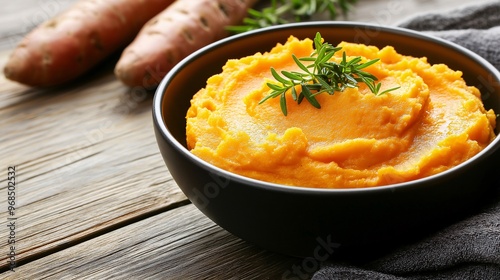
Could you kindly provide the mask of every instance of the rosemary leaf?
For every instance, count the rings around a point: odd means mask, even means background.
[[[350,10],[352,5],[358,1],[354,0],[272,0],[270,6],[261,8],[260,10],[254,9],[248,9],[247,16],[243,21],[242,26],[230,26],[226,27],[227,30],[234,33],[240,33],[265,27],[292,22],[299,22],[309,20],[315,16],[327,13],[330,20],[334,20],[341,14],[346,15]]]
[[[270,89],[270,93],[259,102],[260,104],[271,98],[275,98],[280,96],[280,105],[282,112],[286,117],[288,110],[286,100],[286,95],[290,90],[293,100],[300,104],[305,99],[314,107],[320,109],[321,106],[316,98],[317,94],[326,93],[332,95],[336,92],[341,92],[348,88],[352,88],[357,87],[360,82],[365,83],[372,93],[378,96],[400,88],[396,87],[381,91],[381,84],[375,82],[379,79],[372,74],[363,70],[379,61],[379,59],[375,59],[364,62],[361,57],[355,57],[349,60],[345,52],[343,52],[341,61],[338,63],[332,60],[335,53],[341,49],[323,41],[321,34],[317,32],[314,39],[314,45],[315,49],[309,57],[298,58],[292,53],[292,58],[296,64],[304,73],[299,72],[281,71],[282,76],[271,66],[271,72],[278,84],[266,83]],[[311,62],[308,66],[304,65],[302,61]],[[296,87],[300,88],[299,92]]]

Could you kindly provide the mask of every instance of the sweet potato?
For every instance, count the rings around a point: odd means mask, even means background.
[[[115,68],[115,76],[128,86],[139,86],[147,88],[153,88],[157,86],[166,73],[177,63],[191,53],[204,46],[228,35],[226,26],[239,24],[247,14],[248,9],[255,4],[257,0],[178,0],[153,18],[143,27],[134,40],[123,52]]]
[[[38,26],[27,35],[13,51],[4,69],[4,74],[8,79],[32,86],[49,86],[61,84],[74,79],[87,71],[112,53],[124,47],[133,40],[135,36],[146,22],[171,4],[175,0],[151,0],[147,1],[113,0],[80,0],[64,12]]]

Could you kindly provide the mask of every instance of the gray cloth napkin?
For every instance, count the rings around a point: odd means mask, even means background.
[[[484,203],[482,208],[460,221],[424,236],[412,243],[403,245],[361,262],[341,260],[331,260],[324,264],[313,276],[312,280],[341,279],[388,279],[392,280],[423,279],[500,279],[500,175],[491,180],[492,192]],[[399,26],[423,32],[449,40],[470,49],[485,58],[500,70],[500,1],[494,1],[484,4],[479,4],[459,8],[448,12],[417,15],[398,24]]]

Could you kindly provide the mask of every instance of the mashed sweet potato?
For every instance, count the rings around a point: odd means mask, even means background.
[[[296,186],[324,188],[349,188],[370,187],[408,181],[439,173],[463,162],[479,152],[495,138],[494,131],[496,116],[492,110],[485,111],[478,89],[466,85],[459,71],[455,71],[442,64],[430,65],[425,58],[410,57],[399,54],[390,46],[380,49],[376,47],[344,42],[339,44],[349,57],[360,56],[368,60],[379,58],[378,62],[365,70],[377,76],[383,88],[400,87],[380,96],[373,95],[365,84],[332,95],[324,94],[316,95],[322,109],[315,108],[307,102],[298,104],[290,99],[287,116],[283,115],[277,98],[258,104],[270,92],[266,83],[274,80],[269,67],[274,67],[277,71],[298,69],[291,57],[292,53],[298,57],[309,56],[313,50],[312,40],[290,37],[285,44],[279,44],[269,52],[227,61],[222,72],[209,78],[207,85],[194,96],[187,114],[187,144],[192,153],[216,166],[241,175],[265,181]],[[340,51],[334,59],[341,59]]]

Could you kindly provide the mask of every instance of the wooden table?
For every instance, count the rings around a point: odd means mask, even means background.
[[[112,70],[117,57],[112,57],[92,73],[68,86],[55,89],[32,88],[9,81],[0,75],[0,143],[1,147],[0,172],[1,187],[0,196],[0,266],[2,279],[103,279],[107,278],[144,279],[279,279],[287,275],[294,276],[293,268],[299,266],[303,260],[266,251],[234,237],[207,218],[190,203],[176,185],[163,162],[156,144],[152,126],[151,105],[153,93],[127,88],[114,78]],[[0,64],[2,68],[9,54],[23,35],[38,24],[71,5],[75,0],[17,0],[3,2],[0,11]],[[449,9],[448,0],[406,1],[360,0],[348,19],[392,25],[414,13]],[[10,167],[15,167],[16,184],[15,197],[7,198],[7,175]],[[454,5],[483,2],[477,0],[453,1]],[[9,214],[7,202],[15,200],[15,212]],[[11,250],[7,242],[8,238],[15,241],[15,249]],[[15,266],[10,267],[9,260],[15,256]],[[314,271],[305,271],[302,276],[311,276]]]

